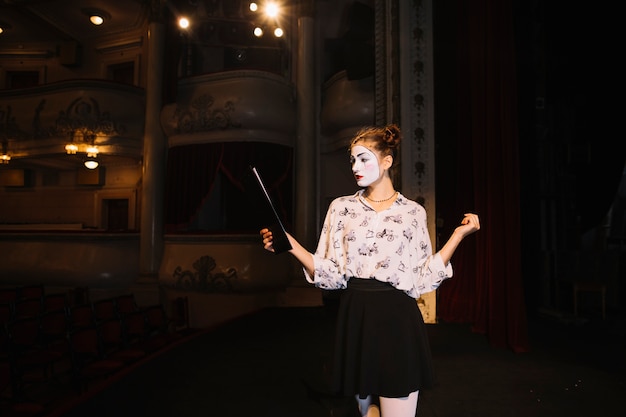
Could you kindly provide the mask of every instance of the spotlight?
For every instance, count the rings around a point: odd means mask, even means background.
[[[255,27],[253,32],[256,37],[262,37],[263,35],[263,29],[260,27]]]
[[[279,6],[275,3],[269,2],[265,7],[265,13],[268,17],[275,18],[278,16],[279,12]]]
[[[190,24],[190,22],[186,17],[182,17],[178,20],[178,24],[180,28],[185,29],[189,28]]]
[[[280,28],[275,28],[274,31],[274,36],[278,38],[282,37],[284,34],[283,30]]]

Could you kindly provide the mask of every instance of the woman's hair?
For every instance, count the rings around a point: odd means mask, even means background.
[[[383,157],[389,155],[393,157],[395,163],[395,157],[401,141],[401,132],[397,125],[392,124],[382,127],[366,127],[359,130],[351,142],[350,149],[354,146],[361,143],[365,145],[369,148],[378,151]]]

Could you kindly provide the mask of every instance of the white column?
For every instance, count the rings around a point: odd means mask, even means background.
[[[428,228],[434,249],[437,247],[436,234],[435,176],[434,92],[432,0],[425,0],[418,3],[400,2],[398,20],[400,28],[399,45],[400,85],[401,83],[400,112],[401,128],[404,134],[401,156],[402,193],[409,198],[418,199],[424,206],[428,215]],[[421,295],[423,302],[420,307],[426,323],[436,323],[436,291]],[[417,38],[414,33],[422,33]]]

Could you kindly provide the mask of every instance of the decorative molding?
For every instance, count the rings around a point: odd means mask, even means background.
[[[194,143],[206,143],[223,138],[227,140],[238,138],[243,141],[267,141],[292,146],[297,136],[297,121],[295,91],[294,85],[284,78],[263,71],[228,71],[220,74],[207,74],[182,80],[178,85],[177,101],[164,106],[160,115],[161,125],[171,147]]]
[[[208,293],[229,293],[234,291],[233,284],[238,278],[237,270],[233,268],[223,271],[214,272],[217,265],[215,259],[208,254],[197,259],[192,265],[195,271],[185,270],[180,266],[176,267],[172,275],[174,279],[174,283],[166,286],[180,290]]]
[[[92,144],[98,146],[101,153],[135,157],[140,156],[143,137],[144,91],[132,86],[118,83],[79,80],[70,82],[55,83],[23,89],[0,91],[0,140],[6,138],[9,152],[12,158],[21,159],[39,156],[66,155],[65,146],[72,138],[76,145],[86,147]],[[125,104],[122,109],[119,104],[122,100]]]
[[[65,111],[61,110],[54,126],[49,128],[48,132],[50,136],[75,138],[76,133],[84,140],[88,140],[94,137],[103,136],[109,137],[122,135],[125,130],[124,126],[116,123],[111,117],[110,112],[100,110],[100,105],[97,99],[91,97],[87,99],[80,97],[73,100],[67,107]],[[46,101],[42,100],[41,108]]]
[[[12,113],[12,105],[6,105],[6,107],[0,104],[0,137],[3,141],[23,139],[30,137],[28,133],[20,129],[17,123],[15,118]]]
[[[412,133],[413,148],[411,169],[413,174],[417,177],[415,194],[420,203],[434,208],[434,201],[428,201],[429,197],[434,200],[434,111],[433,85],[434,83],[432,71],[433,66],[432,45],[432,21],[430,5],[430,1],[413,0],[414,21],[415,25],[412,38],[414,55],[412,65],[415,83],[412,98],[415,124]],[[434,209],[430,213],[434,215]]]
[[[387,30],[387,0],[376,0],[374,5],[375,11],[374,45],[375,53],[375,72],[374,76],[375,90],[375,125],[383,125],[387,123],[387,112],[388,108],[387,95],[387,77],[389,68],[389,64],[387,43],[389,34]]]
[[[231,117],[235,111],[235,104],[232,100],[225,101],[223,107],[214,107],[215,101],[214,97],[209,94],[201,94],[193,99],[188,106],[178,105],[173,116],[176,126],[175,130],[177,134],[186,133],[194,133],[241,127],[239,123],[234,122]]]
[[[401,84],[400,93],[400,114],[401,128],[404,135],[401,154],[402,188],[403,194],[424,206],[428,214],[428,228],[433,247],[437,247],[436,236],[435,174],[434,101],[432,40],[432,0],[413,0],[398,2],[397,17],[400,29],[398,40],[398,49]],[[425,323],[436,323],[436,290],[423,295],[418,301]]]
[[[402,100],[402,128],[404,135],[402,162],[403,192],[427,208],[434,218],[434,104],[432,48],[432,41],[431,0],[414,0],[408,5],[404,5],[404,10],[399,10],[402,17],[403,33],[412,35],[406,38],[408,43],[401,50],[402,68],[407,69],[402,81],[402,91],[406,92]]]
[[[33,110],[32,123],[28,132],[22,129],[13,113],[13,106],[9,104],[4,105],[0,103],[0,139],[4,149],[14,156],[23,156],[27,154],[34,154],[36,148],[40,152],[48,152],[56,147],[54,141],[59,139],[64,142],[58,145],[58,153],[64,153],[64,146],[69,140],[85,146],[89,144],[101,145],[110,143],[110,139],[123,135],[126,131],[126,127],[112,119],[109,111],[101,111],[99,102],[94,98],[87,99],[80,97],[73,100],[65,110],[57,110],[57,116],[52,125],[44,126],[45,121],[42,121],[42,113],[52,114],[50,110],[45,109],[47,102],[46,98],[40,99]]]

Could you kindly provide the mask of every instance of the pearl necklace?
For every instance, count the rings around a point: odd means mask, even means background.
[[[380,203],[388,201],[395,197],[398,192],[399,191],[394,191],[392,195],[389,197],[385,199],[379,200],[375,200],[371,199],[367,196],[364,196],[366,199],[374,203]]]

